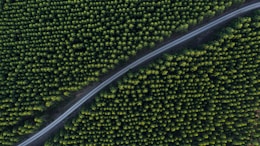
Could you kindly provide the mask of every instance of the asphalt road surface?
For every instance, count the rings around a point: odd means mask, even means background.
[[[53,128],[59,124],[63,122],[63,120],[67,117],[77,109],[89,99],[104,88],[105,87],[118,78],[123,75],[131,69],[136,67],[149,59],[174,47],[204,32],[209,30],[215,26],[216,26],[234,17],[250,11],[256,9],[260,8],[260,2],[256,2],[258,3],[251,4],[247,6],[240,8],[239,9],[225,15],[216,20],[205,25],[181,37],[165,45],[146,55],[135,61],[119,71],[109,78],[101,83],[95,88],[88,93],[86,95],[73,105],[71,107],[55,120],[51,123],[35,134],[18,145],[19,146],[26,146],[37,140],[39,138],[44,135]]]

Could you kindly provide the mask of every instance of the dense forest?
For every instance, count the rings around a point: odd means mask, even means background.
[[[174,54],[166,54],[161,58],[153,62],[146,67],[142,68],[135,72],[130,72],[115,84],[95,97],[95,102],[81,110],[80,114],[65,125],[63,129],[48,141],[44,144],[47,146],[54,145],[127,145],[204,145],[259,145],[260,135],[260,121],[258,113],[260,105],[259,78],[260,66],[260,15],[259,10],[256,14],[250,17],[242,17],[232,22],[229,26],[225,28],[216,36],[215,40],[207,43],[198,48],[190,48],[180,53]]]
[[[99,1],[95,0],[91,1],[85,0],[60,0],[56,1],[50,0],[23,1],[17,0],[0,0],[0,8],[0,99],[0,145],[12,145],[21,140],[21,136],[27,135],[32,133],[48,122],[44,116],[47,110],[58,107],[60,102],[66,100],[74,92],[98,80],[121,63],[127,61],[131,57],[136,55],[140,50],[152,48],[158,43],[162,42],[166,39],[173,36],[177,33],[181,33],[187,31],[190,27],[201,23],[205,20],[223,12],[232,6],[244,2],[243,0],[219,0],[215,1],[207,0],[179,0],[145,1],[131,0],[123,1],[119,0]]]

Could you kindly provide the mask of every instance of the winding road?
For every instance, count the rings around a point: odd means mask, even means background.
[[[136,67],[149,59],[174,47],[198,35],[204,32],[209,30],[215,26],[216,26],[236,16],[243,14],[252,10],[260,8],[260,2],[256,2],[256,3],[245,6],[223,16],[199,28],[175,40],[169,43],[142,57],[128,65],[101,83],[88,93],[82,98],[73,105],[66,111],[51,123],[35,134],[18,145],[21,146],[26,146],[31,144],[37,140],[39,138],[47,133],[53,128],[59,124],[63,122],[63,120],[71,114],[89,99],[104,88],[105,87],[123,75],[131,69]]]

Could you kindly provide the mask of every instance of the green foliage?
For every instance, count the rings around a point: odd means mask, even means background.
[[[259,72],[260,67],[259,60],[260,51],[259,44],[260,28],[253,25],[260,22],[254,17],[245,17],[238,20],[222,32],[218,39],[210,43],[206,44],[201,48],[196,50],[189,49],[182,54],[172,55],[168,54],[146,67],[134,73],[129,73],[120,81],[114,86],[98,95],[98,98],[92,106],[86,110],[82,110],[78,116],[69,123],[56,135],[55,139],[52,138],[45,144],[64,145],[68,144],[73,145],[88,144],[103,145],[213,145],[242,145],[257,144],[258,142],[260,128],[257,123],[257,118],[256,111],[260,111]]]
[[[42,115],[48,109],[56,105],[72,92],[77,91],[90,83],[98,81],[101,76],[108,72],[120,63],[125,61],[136,54],[141,49],[154,47],[157,42],[161,42],[167,37],[172,36],[175,32],[186,31],[191,25],[195,25],[203,20],[203,18],[209,14],[214,14],[218,12],[218,8],[225,9],[231,6],[234,0],[225,1],[221,0],[212,2],[211,0],[199,1],[192,1],[188,0],[180,1],[144,1],[130,0],[123,3],[118,0],[102,1],[72,0],[68,1],[54,0],[4,0],[0,0],[0,96],[0,144],[7,145],[11,145],[17,141],[19,137],[32,132],[38,128],[42,124],[35,124],[34,120],[38,115]],[[31,124],[37,126],[27,126]],[[212,7],[216,7],[213,11]]]

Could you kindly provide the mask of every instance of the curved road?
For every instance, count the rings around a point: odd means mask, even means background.
[[[43,135],[59,124],[67,117],[77,109],[91,97],[97,93],[112,82],[127,72],[131,69],[138,66],[139,65],[149,59],[176,46],[177,45],[186,41],[206,31],[207,31],[215,26],[219,25],[219,24],[239,15],[250,11],[256,9],[260,8],[260,2],[258,2],[241,8],[237,10],[223,16],[218,19],[203,26],[167,44],[144,56],[125,67],[109,78],[101,83],[82,98],[72,106],[65,112],[55,120],[44,128],[35,134],[31,137],[19,144],[19,146],[24,146],[29,145],[33,142],[35,141]]]

